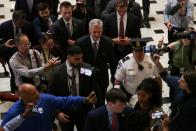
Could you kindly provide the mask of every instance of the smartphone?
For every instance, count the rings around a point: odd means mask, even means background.
[[[163,117],[164,113],[161,111],[157,111],[153,113],[152,112],[151,117],[153,119],[159,119]]]

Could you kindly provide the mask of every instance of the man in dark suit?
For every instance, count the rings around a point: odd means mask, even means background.
[[[109,0],[86,0],[86,6],[92,8],[97,16],[100,18],[101,18],[101,14],[102,12],[105,8]]]
[[[86,6],[86,0],[77,0],[77,1],[73,9],[73,17],[74,17],[81,20],[85,26],[85,33],[88,34],[88,29],[89,25],[88,25],[91,19],[97,18],[97,17],[93,9],[89,7]]]
[[[128,115],[134,111],[126,106],[126,97],[125,93],[121,90],[116,88],[112,88],[111,90],[106,93],[106,98],[107,104],[100,107],[94,110],[89,112],[86,121],[84,131],[126,131],[125,126],[127,115]]]
[[[33,19],[34,21],[34,19],[37,15],[36,6],[39,1],[40,0],[16,0],[15,5],[15,6],[14,10],[21,10],[26,14],[26,18],[30,23]]]
[[[56,16],[52,15],[50,15],[50,12],[49,7],[47,3],[39,3],[37,6],[38,15],[40,15],[36,17],[33,22],[35,30],[35,34],[36,34],[38,41],[41,38],[42,34],[48,31],[51,27],[53,23],[57,20]]]
[[[117,63],[116,59],[114,55],[112,41],[110,38],[102,35],[103,25],[102,21],[99,19],[94,19],[90,21],[89,26],[89,31],[90,35],[87,35],[77,40],[77,43],[81,48],[83,52],[83,61],[94,66],[95,68],[96,86],[98,86],[99,87],[101,91],[101,95],[98,100],[98,103],[102,105],[104,104],[105,100],[105,93],[109,84],[108,67],[108,63],[110,64],[111,76],[113,80],[113,78],[116,68]]]
[[[138,17],[140,21],[140,26],[142,23],[142,14],[140,8],[140,4],[136,2],[133,0],[126,0],[128,1],[128,5],[127,12],[128,12]],[[103,19],[112,13],[116,11],[116,2],[119,0],[113,0],[109,1],[105,9],[102,13],[102,19]]]
[[[128,54],[132,52],[132,48],[130,44],[130,40],[133,38],[139,38],[141,37],[140,28],[139,18],[127,12],[128,5],[127,1],[123,0],[118,0],[116,3],[116,12],[114,12],[107,17],[104,21],[104,34],[107,36],[111,37],[114,43],[114,49],[117,60],[119,60]]]
[[[59,44],[59,45],[65,53],[66,55],[66,50],[68,46],[75,44],[75,40],[84,35],[85,34],[85,30],[84,26],[81,21],[77,19],[72,17],[72,6],[70,2],[65,1],[60,4],[60,13],[62,16],[62,18],[61,18],[54,23],[51,27],[51,33],[53,33],[54,37],[55,43]]]
[[[12,16],[12,20],[10,20],[3,22],[0,26],[0,39],[2,39],[2,42],[0,48],[0,58],[4,58],[5,60],[8,64],[11,74],[10,85],[12,94],[13,93],[15,93],[16,88],[17,88],[15,84],[14,75],[9,65],[9,60],[11,57],[17,50],[15,47],[14,43],[14,39],[16,35],[16,34],[20,33],[24,33],[25,34],[30,38],[31,42],[34,42],[33,30],[34,30],[32,25],[25,20],[25,14],[21,11],[14,11],[13,15]]]
[[[93,79],[92,75],[92,71],[90,65],[80,66],[82,62],[82,51],[79,46],[74,45],[67,48],[67,58],[66,62],[65,62],[54,69],[54,73],[51,79],[51,81],[49,85],[49,93],[50,93],[57,96],[71,96],[69,95],[76,96],[74,95],[81,96],[88,96],[89,93],[96,90],[92,85],[93,83],[92,79]],[[57,115],[62,131],[72,131],[74,130],[74,126],[75,124],[78,130],[79,131],[83,131],[85,119],[86,119],[87,112],[92,109],[92,105],[86,105],[79,108],[75,107],[70,108],[72,109],[67,110],[63,110],[58,112]]]

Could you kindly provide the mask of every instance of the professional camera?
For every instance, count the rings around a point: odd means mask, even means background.
[[[173,34],[175,38],[176,37],[178,39],[183,39],[183,38],[191,40],[194,40],[196,37],[196,32],[194,31],[186,31],[179,33],[175,33]]]
[[[181,39],[186,38],[184,39],[194,40],[196,37],[196,31],[194,30],[195,29],[190,27],[188,31],[184,31],[182,32],[183,29],[175,28],[177,27],[172,27],[173,35],[176,39]]]
[[[156,48],[156,45],[146,45],[144,48],[144,53],[158,54],[159,54],[161,50]]]
[[[85,7],[86,6],[84,2],[78,2],[76,3],[78,7]]]

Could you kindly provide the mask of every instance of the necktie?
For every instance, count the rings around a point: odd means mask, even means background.
[[[33,0],[27,0],[28,5],[30,13],[32,10],[33,4]]]
[[[113,113],[112,116],[112,124],[111,125],[112,131],[117,131],[117,122],[118,122],[117,118],[117,114],[115,113]]]
[[[71,80],[72,84],[71,88],[72,92],[72,95],[75,96],[77,95],[76,82],[75,83],[76,77],[75,68],[72,68],[72,75]]]
[[[124,36],[124,28],[123,17],[121,17],[120,20],[120,24],[119,33],[119,37],[124,38],[125,34]]]
[[[95,41],[93,44],[93,47],[94,59],[96,59],[97,51],[98,51],[97,47],[97,43]]]
[[[71,35],[70,23],[67,23],[67,30],[68,36],[70,39]]]

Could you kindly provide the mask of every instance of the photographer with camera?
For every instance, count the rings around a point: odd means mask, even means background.
[[[155,54],[156,55],[153,55],[152,59],[156,66],[162,78],[167,84],[170,90],[173,90],[174,94],[174,101],[171,102],[171,108],[170,106],[171,112],[171,113],[169,117],[169,125],[168,123],[169,130],[174,131],[195,131],[196,129],[196,116],[195,118],[196,110],[196,81],[196,72],[194,71],[188,72],[184,72],[181,77],[171,76],[167,74],[162,65],[159,61],[159,56]]]
[[[179,32],[174,32],[173,35],[178,40],[174,42],[169,44],[167,47],[164,47],[160,50],[164,52],[169,52],[173,51],[172,56],[171,62],[172,61],[169,65],[168,70],[169,70],[171,75],[174,76],[180,76],[186,71],[191,71],[195,69],[194,64],[195,66],[196,56],[195,58],[196,46],[196,41],[195,36],[196,38],[196,33],[194,29],[195,28],[190,27],[186,29],[187,30],[181,33]]]
[[[146,54],[144,51],[145,45],[146,47],[146,42],[137,40],[137,41],[132,42],[133,53],[129,54],[119,61],[117,69],[115,75],[115,81],[114,83],[115,87],[120,87],[126,92],[127,96],[127,101],[129,102],[131,97],[134,95],[135,95],[137,87],[144,79],[150,77],[150,78],[154,78],[158,83],[160,88],[161,88],[162,84],[161,78],[160,78],[157,70],[154,64],[151,60],[149,54]],[[132,107],[133,105],[134,107],[133,103],[130,103]]]
[[[175,29],[179,32],[183,32],[188,26],[191,22],[193,20],[194,12],[194,8],[193,3],[189,0],[168,0],[168,1],[165,7],[164,14],[164,23],[166,26],[168,30],[168,43],[171,43],[177,40],[173,35],[172,27],[173,28],[177,28]],[[172,59],[173,53],[171,50],[169,53],[169,59],[168,64],[170,64],[172,63]]]
[[[89,24],[90,20],[97,18],[96,14],[95,14],[94,10],[86,5],[86,0],[76,0],[76,3],[73,9],[73,17],[81,20],[85,26],[85,32],[88,33]]]

